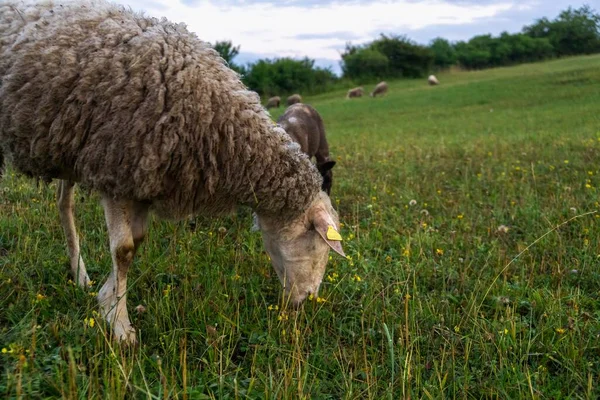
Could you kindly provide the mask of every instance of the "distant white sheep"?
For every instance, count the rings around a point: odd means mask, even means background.
[[[439,82],[435,75],[431,75],[428,77],[428,81],[429,85],[439,85]]]
[[[358,87],[348,90],[346,98],[353,98],[362,97],[364,92],[364,90],[362,86],[361,86],[359,87]]]
[[[388,85],[384,80],[376,85],[374,89],[370,94],[371,97],[375,97],[378,95],[382,95],[388,92]]]
[[[301,95],[297,94],[293,94],[287,98],[287,104],[288,106],[302,102],[302,98]]]
[[[338,218],[327,195],[320,190],[322,180],[316,167],[282,129],[273,124],[256,94],[247,90],[235,72],[228,68],[216,52],[181,25],[149,17],[101,0],[66,3],[43,2],[37,5],[6,1],[0,4],[0,145],[8,160],[22,173],[47,180],[60,179],[58,201],[62,224],[67,236],[71,266],[80,286],[90,282],[80,253],[73,215],[73,181],[101,193],[110,240],[113,271],[97,296],[101,310],[117,338],[131,343],[137,340],[126,309],[127,272],[148,228],[147,218],[150,210],[163,218],[180,219],[195,214],[215,215],[232,211],[239,205],[248,205],[256,212],[267,252],[291,302],[297,305],[311,293],[317,295],[331,248],[343,255],[338,228]]]
[[[269,98],[267,103],[266,106],[267,109],[274,108],[279,108],[281,100],[279,96],[275,96],[270,98]]]

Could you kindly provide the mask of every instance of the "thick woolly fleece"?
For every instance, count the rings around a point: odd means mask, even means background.
[[[293,217],[307,208],[320,190],[321,178],[316,169],[287,134],[272,122],[256,94],[247,90],[235,72],[228,68],[215,51],[180,24],[148,17],[105,1],[82,1],[66,3],[48,1],[43,3],[5,2],[0,3],[0,146],[16,168],[26,174],[47,179],[58,178],[72,180],[116,198],[148,202],[159,215],[169,218],[180,218],[197,213],[221,213],[230,211],[238,204],[251,206],[259,215]]]

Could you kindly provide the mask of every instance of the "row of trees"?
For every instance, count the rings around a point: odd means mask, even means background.
[[[320,68],[315,66],[315,61],[311,59],[307,58],[300,60],[296,60],[289,58],[280,58],[273,60],[260,60],[246,67],[238,68],[246,85],[253,90],[262,95],[289,94],[296,92],[308,94],[312,94],[327,91],[339,78],[329,69]]]
[[[231,66],[240,72],[246,85],[263,96],[296,92],[313,93],[327,91],[340,79],[362,82],[393,78],[413,78],[424,77],[431,71],[457,66],[467,69],[478,69],[544,60],[549,58],[600,52],[600,15],[586,5],[577,9],[569,8],[561,13],[553,20],[542,18],[523,28],[521,32],[512,34],[505,32],[496,37],[489,35],[478,35],[467,41],[451,42],[443,38],[436,38],[427,46],[419,45],[405,36],[389,36],[383,35],[369,43],[359,45],[347,44],[341,55],[342,77],[338,78],[331,70],[316,67],[314,60],[307,58],[297,60],[289,58],[265,59],[243,66],[235,65],[234,60],[240,49],[228,41],[217,42],[214,47]]]
[[[520,33],[512,34],[505,32],[496,37],[489,35],[479,35],[472,38],[468,41],[460,41],[453,44],[442,38],[434,39],[429,47],[434,55],[434,67],[441,69],[456,65],[469,69],[477,69],[537,61],[555,57],[583,54],[590,54],[600,52],[600,15],[595,13],[588,5],[577,9],[570,8],[560,13],[558,17],[551,21],[546,18],[539,19],[531,25],[524,27]]]
[[[391,36],[381,35],[381,37],[366,45],[358,46],[347,44],[345,50],[342,54],[342,69],[344,77],[356,80],[370,80],[384,78],[397,78],[402,77],[417,78],[426,75],[431,68],[434,58],[433,53],[427,47],[418,45],[404,36]]]
[[[291,58],[263,59],[245,66],[235,64],[233,60],[239,53],[240,46],[234,46],[231,41],[218,41],[212,46],[232,68],[241,74],[244,82],[251,89],[263,96],[296,92],[309,93],[316,93],[326,91],[339,79],[330,69],[316,67],[314,60],[307,58],[296,60]]]

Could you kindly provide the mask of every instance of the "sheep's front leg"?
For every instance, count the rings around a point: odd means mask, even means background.
[[[136,343],[135,330],[132,326],[129,319],[126,305],[127,273],[129,268],[132,263],[135,252],[142,240],[146,230],[147,207],[130,201],[116,201],[105,195],[102,200],[108,229],[113,267],[112,272],[98,294],[98,299],[101,311],[105,319],[111,324],[114,335],[119,340],[129,343]]]
[[[72,274],[79,286],[85,288],[90,281],[86,268],[80,253],[79,238],[76,229],[74,219],[74,183],[66,180],[59,180],[57,188],[57,203],[61,224],[67,240],[68,251],[70,260],[70,265]]]

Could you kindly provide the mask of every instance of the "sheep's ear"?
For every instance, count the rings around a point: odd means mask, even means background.
[[[332,249],[341,256],[345,257],[341,242],[342,238],[338,231],[336,226],[332,218],[328,212],[322,208],[319,208],[313,215],[313,220],[312,222],[316,230],[329,246]]]
[[[330,170],[335,166],[336,162],[331,160],[329,161],[327,161],[322,164],[319,165],[318,168],[322,174]]]

